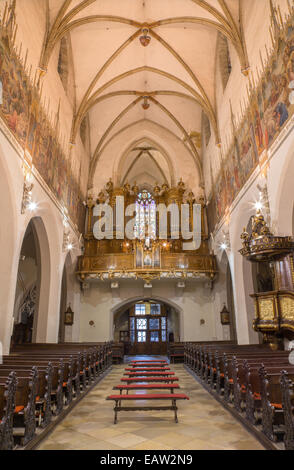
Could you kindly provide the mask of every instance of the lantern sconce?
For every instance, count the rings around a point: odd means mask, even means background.
[[[34,186],[33,181],[33,176],[31,170],[31,169],[28,164],[24,163],[23,166],[24,182],[23,189],[23,193],[21,209],[21,214],[25,213],[28,208],[32,211],[33,211],[37,208],[37,204],[33,201],[32,200],[32,190]]]
[[[74,321],[74,313],[71,308],[69,303],[69,305],[66,311],[65,310],[64,324],[69,326],[73,325]]]
[[[224,305],[220,313],[221,320],[221,324],[224,325],[229,325],[230,323],[230,313],[227,308],[225,302]]]

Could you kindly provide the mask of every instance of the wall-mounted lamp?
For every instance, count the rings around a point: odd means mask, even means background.
[[[31,168],[26,164],[24,163],[23,167],[24,179],[23,193],[21,209],[21,212],[23,215],[28,208],[31,212],[32,211],[36,210],[37,206],[36,202],[32,201],[32,191],[34,184],[33,186],[32,180],[33,182],[33,177],[31,172]]]
[[[69,326],[73,325],[74,321],[74,313],[71,308],[69,303],[69,305],[66,311],[65,310],[64,323],[65,325],[69,325]]]
[[[220,313],[221,320],[221,324],[224,325],[229,325],[230,323],[230,313],[227,308],[225,302],[224,305]]]

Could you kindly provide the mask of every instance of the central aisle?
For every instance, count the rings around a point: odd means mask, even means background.
[[[202,387],[185,369],[182,364],[170,364],[171,368],[179,378],[180,391],[189,395],[190,401],[178,402],[178,412],[179,424],[174,423],[172,411],[157,412],[153,411],[120,412],[118,416],[118,424],[113,425],[113,403],[105,400],[106,396],[113,393],[112,387],[120,383],[126,364],[122,365],[114,365],[112,370],[70,413],[55,429],[51,435],[40,444],[39,450],[91,450],[120,450],[124,449],[139,450],[263,450],[262,445],[252,436],[217,402]]]

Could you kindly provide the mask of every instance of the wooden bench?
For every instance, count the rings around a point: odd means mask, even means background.
[[[160,383],[151,383],[149,384],[140,384],[122,385],[118,385],[114,387],[113,386],[113,390],[120,390],[120,394],[121,393],[125,390],[128,395],[129,390],[148,390],[157,389],[164,390],[169,389],[170,393],[174,393],[174,389],[178,389],[180,388],[179,384],[171,383],[172,384]]]
[[[161,367],[168,366],[168,363],[137,363],[135,364],[131,364],[130,366],[134,368],[139,367],[148,367],[146,368],[153,367]]]
[[[140,371],[142,372],[132,372],[124,373],[124,375],[127,375],[131,377],[140,376],[168,376],[176,374],[173,372],[163,372],[165,371],[159,372],[161,371],[155,372],[146,372]]]
[[[146,383],[153,382],[153,383],[157,382],[168,383],[172,382],[179,381],[179,378],[174,376],[158,376],[156,377],[152,376],[144,377],[140,376],[138,377],[130,377],[126,378],[126,377],[121,378],[122,383],[123,382],[127,382],[127,384],[134,383],[139,383],[143,382]]]
[[[153,368],[147,367],[139,367],[137,368],[125,368],[126,371],[138,372],[143,371],[165,371],[170,370],[170,367],[151,367]]]
[[[123,411],[152,411],[156,410],[160,411],[165,410],[170,410],[174,411],[174,416],[176,424],[178,422],[177,411],[177,400],[189,400],[188,396],[184,394],[147,394],[125,395],[110,395],[105,399],[115,401],[114,412],[114,424],[117,424],[117,416],[118,412]],[[171,400],[172,404],[169,406],[158,405],[160,406],[150,405],[151,406],[136,405],[131,407],[127,406],[121,406],[121,401],[133,401],[131,400],[139,401],[143,400],[152,401],[162,401]]]
[[[134,363],[155,363],[153,362],[160,363],[167,363],[167,361],[165,360],[133,360],[129,362]]]

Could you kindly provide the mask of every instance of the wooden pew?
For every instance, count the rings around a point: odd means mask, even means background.
[[[171,363],[180,362],[180,363],[184,362],[184,343],[169,343],[168,352],[168,356],[170,360]]]
[[[17,378],[15,372],[11,371],[5,383],[0,383],[0,450],[11,450],[14,448],[13,427],[13,421],[15,409],[15,398],[17,383]]]
[[[86,387],[95,382],[98,376],[106,370],[112,363],[111,356],[112,352],[110,343],[100,345],[94,344],[64,344],[60,345],[52,344],[43,344],[17,345],[9,356],[4,356],[4,360],[0,367],[0,449],[12,448],[17,444],[26,445],[35,435],[36,426],[46,427],[50,422],[53,415],[61,412],[65,404],[70,404],[73,399],[78,397]],[[6,396],[13,397],[14,403],[12,417],[8,418],[8,401]],[[14,385],[15,391],[13,396],[12,385]]]

